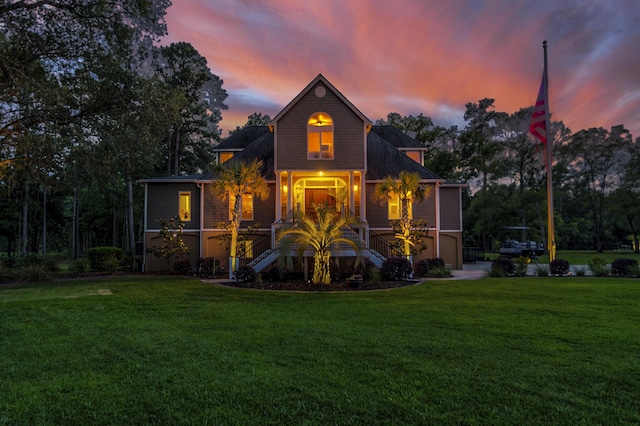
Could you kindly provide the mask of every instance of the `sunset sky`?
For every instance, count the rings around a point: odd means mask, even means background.
[[[548,41],[550,104],[553,120],[561,120],[573,131],[624,124],[636,138],[640,136],[640,2],[636,0],[453,0],[174,0],[166,16],[169,34],[162,43],[188,41],[205,57],[212,72],[224,80],[229,109],[223,112],[222,133],[245,123],[248,115],[256,111],[274,116],[320,72],[330,81],[371,120],[383,118],[392,111],[405,115],[423,113],[442,126],[463,125],[464,104],[494,97],[496,110],[512,113],[535,102],[543,68],[542,40]]]

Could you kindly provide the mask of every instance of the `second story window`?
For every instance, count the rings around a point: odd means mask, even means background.
[[[308,137],[308,159],[334,159],[334,127],[332,118],[326,113],[319,112],[311,116],[308,121],[307,131]]]

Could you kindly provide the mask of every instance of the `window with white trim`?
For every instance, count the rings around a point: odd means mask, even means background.
[[[241,212],[240,216],[242,221],[253,221],[254,219],[253,198],[252,194],[243,194],[241,201]],[[233,210],[235,202],[235,196],[231,195],[229,198],[229,220],[233,220]]]
[[[179,194],[179,200],[178,204],[179,204],[178,210],[179,219],[186,222],[191,220],[191,192],[181,191]]]
[[[402,208],[401,201],[400,197],[396,195],[392,195],[388,202],[388,220],[397,220],[401,219],[402,212]],[[412,203],[410,199],[408,202],[408,207],[409,219],[412,219]]]
[[[307,127],[308,141],[308,159],[334,159],[334,127],[332,118],[327,113],[319,112],[314,114],[309,118]]]

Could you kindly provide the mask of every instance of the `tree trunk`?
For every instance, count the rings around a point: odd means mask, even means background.
[[[79,197],[77,188],[74,188],[73,195],[73,201],[72,234],[72,259],[74,260],[78,259],[79,255]]]
[[[231,264],[229,274],[229,278],[232,279],[234,274],[237,269],[237,243],[241,218],[241,203],[242,195],[237,193],[234,199],[234,208],[232,213],[231,230],[230,255],[231,260]]]
[[[25,191],[23,203],[22,234],[22,238],[21,257],[25,259],[27,255],[28,235],[28,203],[27,199],[28,195],[28,183],[25,182]]]
[[[176,128],[175,142],[174,155],[174,170],[173,175],[178,177],[179,173],[179,164],[180,136],[180,129],[181,125]]]
[[[135,240],[134,217],[134,208],[133,185],[130,170],[128,170],[127,177],[127,189],[128,197],[127,201],[128,215],[128,234],[129,240],[128,245],[128,249],[131,253],[135,253]]]
[[[45,258],[47,251],[47,189],[45,186],[43,189],[43,205],[42,210],[43,208],[42,229],[42,257]]]

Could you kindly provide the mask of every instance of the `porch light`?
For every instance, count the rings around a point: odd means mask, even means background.
[[[288,191],[288,185],[286,184],[284,184],[282,188],[284,193],[287,193]]]
[[[353,191],[356,192],[359,190],[359,187],[357,183],[356,182],[353,186]]]
[[[322,176],[323,176],[324,172],[323,171],[319,171],[319,175]]]

